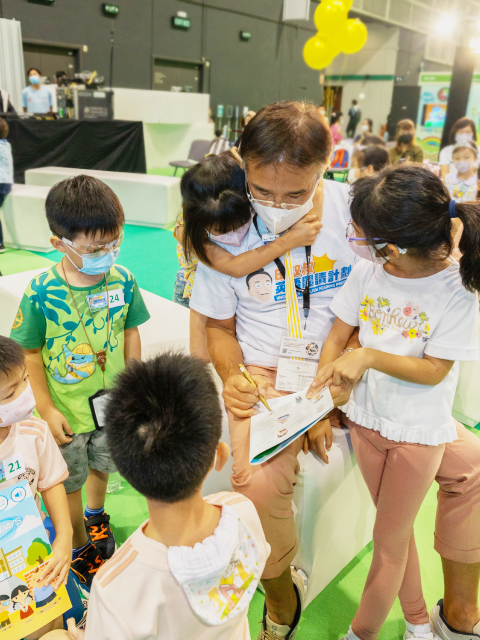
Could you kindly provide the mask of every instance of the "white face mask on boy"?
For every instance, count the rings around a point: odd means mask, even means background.
[[[16,399],[8,403],[0,405],[0,427],[6,427],[31,418],[36,405],[32,389],[30,383],[28,382],[27,387]]]

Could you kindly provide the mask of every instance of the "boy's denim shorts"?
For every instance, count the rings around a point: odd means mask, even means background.
[[[186,281],[184,275],[184,269],[179,269],[176,276],[175,285],[174,290],[173,301],[186,307],[189,308],[189,298],[183,297],[184,290],[186,285]]]
[[[88,477],[90,468],[106,473],[114,473],[117,471],[110,454],[107,444],[106,435],[103,429],[99,429],[85,433],[74,434],[72,441],[66,444],[60,445],[60,449],[69,471],[69,477],[63,482],[67,494],[72,493],[82,488]]]

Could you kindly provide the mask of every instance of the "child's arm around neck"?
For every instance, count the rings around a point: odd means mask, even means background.
[[[321,222],[315,214],[307,215],[290,228],[289,231],[272,242],[261,247],[256,248],[239,255],[234,256],[222,247],[213,242],[209,241],[205,248],[207,256],[210,261],[210,268],[233,278],[242,278],[255,271],[266,266],[289,251],[297,247],[312,245],[322,226]]]

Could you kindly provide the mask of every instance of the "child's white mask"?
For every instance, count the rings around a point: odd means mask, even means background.
[[[254,538],[249,530],[232,507],[224,504],[220,521],[213,535],[192,547],[168,547],[168,562],[173,575],[182,587],[195,614],[206,624],[214,626],[224,624],[238,615],[247,608],[254,594],[260,578],[259,571],[259,554]]]
[[[0,405],[0,428],[9,426],[28,419],[32,417],[34,409],[36,405],[32,389],[30,383],[28,382],[27,387],[16,399],[6,404]]]

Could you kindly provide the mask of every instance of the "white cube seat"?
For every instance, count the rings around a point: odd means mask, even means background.
[[[50,187],[69,177],[82,174],[91,176],[103,181],[116,193],[123,207],[127,223],[145,226],[160,227],[167,227],[174,223],[181,207],[180,184],[180,179],[175,177],[121,172],[59,167],[46,167],[42,168],[30,169],[25,172],[25,180],[27,185],[39,185]]]
[[[50,241],[51,234],[46,218],[45,209],[45,201],[50,188],[42,186],[36,186],[17,184],[13,184],[11,192],[5,199],[0,212],[0,218],[2,222],[4,237],[4,243],[7,247],[44,252],[53,251]]]

